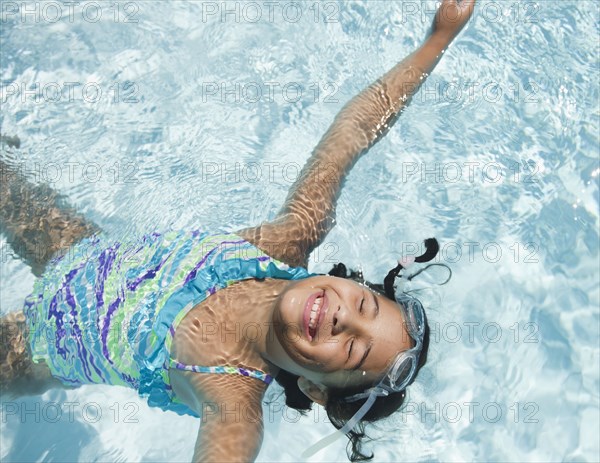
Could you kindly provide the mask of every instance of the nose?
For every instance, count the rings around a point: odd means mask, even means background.
[[[358,334],[363,329],[363,325],[346,306],[342,305],[339,305],[333,314],[332,325],[332,337],[341,334],[339,333]]]

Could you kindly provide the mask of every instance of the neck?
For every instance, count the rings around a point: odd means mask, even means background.
[[[252,346],[252,350],[262,358],[269,366],[269,374],[277,375],[279,368],[273,361],[281,347],[275,333],[273,316],[277,307],[280,296],[293,281],[280,279],[266,279],[262,281],[255,280],[248,293],[248,299],[238,306],[240,310],[237,318],[240,323],[242,339]]]

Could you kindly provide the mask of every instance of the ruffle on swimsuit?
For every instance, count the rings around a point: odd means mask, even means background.
[[[177,326],[192,308],[217,291],[241,280],[271,278],[295,280],[313,276],[305,268],[291,267],[273,258],[237,235],[228,233],[214,235],[196,230],[191,232],[176,231],[146,235],[132,243],[111,242],[105,235],[94,235],[73,246],[66,255],[55,258],[42,278],[36,281],[33,293],[26,299],[24,308],[30,331],[30,347],[33,361],[45,360],[53,375],[69,386],[104,383],[132,387],[153,406],[181,414],[198,415],[175,397],[169,384],[168,367],[207,373],[229,373],[246,375],[269,383],[271,379],[266,373],[227,365],[207,367],[184,365],[170,358],[171,343]]]

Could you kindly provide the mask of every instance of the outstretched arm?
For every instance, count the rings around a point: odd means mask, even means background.
[[[241,404],[237,401],[206,403],[197,438],[192,463],[227,462],[254,462],[258,454],[262,443],[264,429],[261,404]]]
[[[237,233],[275,257],[291,265],[306,265],[310,252],[320,244],[335,223],[335,207],[344,179],[360,156],[384,136],[442,57],[443,53],[467,22],[472,14],[476,0],[443,0],[434,20],[431,33],[423,45],[347,103],[335,118],[331,126],[317,145],[290,191],[283,206],[274,220],[253,228],[245,229]]]
[[[263,439],[264,426],[263,422],[262,399],[267,386],[253,378],[234,375],[229,375],[225,378],[221,375],[200,375],[192,373],[192,386],[197,391],[195,404],[193,408],[201,417],[201,422],[194,450],[193,462],[253,462],[259,453]]]

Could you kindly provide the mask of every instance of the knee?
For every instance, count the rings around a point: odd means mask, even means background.
[[[28,330],[25,316],[23,312],[16,312],[0,318],[0,397],[11,400],[22,396],[43,394],[48,390],[54,388],[70,389],[59,380],[52,376],[50,369],[44,362],[33,363],[28,343]]]
[[[4,394],[11,391],[14,385],[26,378],[32,373],[32,363],[27,344],[27,337],[25,323],[25,315],[21,312],[17,312],[0,318],[0,388]]]

